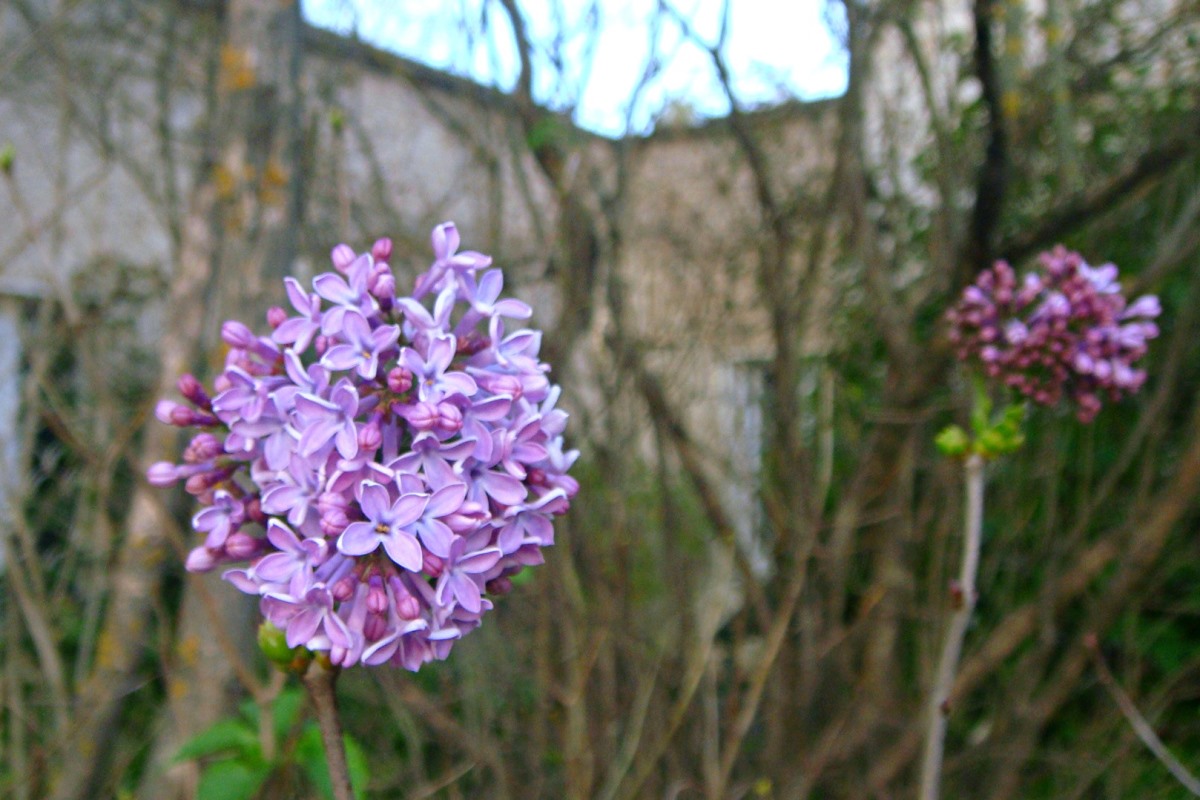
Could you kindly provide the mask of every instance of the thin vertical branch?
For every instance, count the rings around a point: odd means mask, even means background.
[[[335,800],[354,800],[346,757],[342,727],[337,707],[335,687],[340,670],[330,664],[325,656],[319,655],[311,663],[303,677],[303,682],[315,710],[325,750],[333,793]]]
[[[1200,782],[1170,751],[1154,731],[1150,724],[1137,708],[1130,697],[1124,692],[1107,666],[1101,653],[1095,634],[1090,634],[1085,642],[1092,656],[1098,677],[1138,737],[1158,760],[1164,765],[1176,780],[1195,796],[1200,796]]]
[[[946,632],[935,681],[929,696],[926,739],[921,771],[920,796],[923,800],[936,800],[939,795],[947,718],[951,709],[950,698],[966,632],[975,605],[976,593],[975,583],[981,546],[984,479],[984,461],[981,455],[974,453],[966,460],[964,467],[967,498],[964,525],[964,540],[960,573],[957,585],[953,587],[952,598],[955,608]]]

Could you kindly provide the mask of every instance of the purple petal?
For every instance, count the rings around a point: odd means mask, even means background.
[[[383,541],[384,546],[390,558],[398,565],[413,572],[419,572],[423,565],[423,558],[421,548],[415,537],[407,533],[399,532],[392,536],[385,537]]]
[[[460,571],[464,573],[478,574],[486,572],[496,565],[502,554],[498,548],[491,547],[463,556],[455,562],[455,572]]]
[[[439,557],[445,559],[449,557],[454,534],[445,524],[438,520],[432,519],[422,524],[418,530],[421,541],[430,552]]]
[[[514,505],[524,500],[527,494],[526,489],[522,482],[506,474],[487,471],[482,478],[485,492],[497,501],[505,505]]]
[[[362,489],[361,505],[363,512],[368,519],[374,522],[378,522],[390,511],[392,504],[387,488],[375,482],[365,482]]]
[[[380,543],[380,537],[371,523],[361,522],[353,522],[345,529],[339,537],[337,543],[338,550],[347,556],[359,556],[368,554],[376,550]]]
[[[462,483],[453,483],[441,487],[430,496],[424,512],[427,516],[440,517],[452,513],[460,508],[466,497],[467,487]]]

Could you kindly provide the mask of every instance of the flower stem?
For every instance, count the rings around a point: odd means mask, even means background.
[[[326,755],[334,800],[354,800],[346,757],[342,728],[336,704],[335,684],[340,670],[329,663],[324,654],[319,654],[310,664],[302,679],[316,712]]]
[[[964,473],[967,495],[964,525],[964,540],[959,580],[952,594],[954,610],[946,632],[935,681],[929,696],[925,745],[921,771],[920,800],[937,800],[939,794],[947,719],[950,709],[950,697],[967,628],[975,605],[976,595],[975,584],[981,545],[984,484],[984,459],[979,453],[972,453],[966,460]]]

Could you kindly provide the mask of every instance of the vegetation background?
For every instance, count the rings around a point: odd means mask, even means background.
[[[701,123],[677,107],[649,134],[606,140],[571,126],[572,77],[560,37],[531,41],[518,3],[495,0],[490,17],[461,19],[465,36],[512,36],[522,61],[511,92],[485,90],[304,25],[297,5],[277,0],[11,0],[0,8],[0,143],[12,141],[3,165],[1,275],[16,428],[6,430],[0,603],[0,795],[16,798],[307,796],[318,792],[303,712],[253,647],[254,603],[219,581],[184,576],[190,504],[144,485],[143,467],[179,450],[150,412],[180,372],[211,370],[221,318],[253,320],[282,297],[279,280],[343,240],[362,246],[386,233],[418,264],[430,224],[460,214],[476,223],[468,244],[515,268],[515,283],[548,300],[546,352],[567,392],[582,489],[549,557],[448,660],[411,674],[353,669],[340,684],[347,728],[369,769],[368,798],[913,797],[925,701],[948,611],[962,506],[960,466],[933,450],[935,431],[966,416],[969,393],[943,339],[942,312],[979,270],[1002,256],[1020,267],[1057,241],[1120,267],[1128,293],[1157,292],[1165,309],[1145,391],[1082,427],[1065,411],[1037,410],[1024,449],[990,470],[979,603],[954,691],[944,781],[946,797],[1041,798],[1185,797],[1186,792],[1143,747],[1101,683],[1085,637],[1097,634],[1103,660],[1183,763],[1200,767],[1200,502],[1200,5],[1194,0],[886,0],[831,5],[850,68],[847,92],[837,99],[749,109],[730,85],[722,39],[702,40],[672,3],[660,3],[654,23],[695,39],[731,96],[728,115]],[[754,341],[741,414],[752,405],[762,433],[748,477],[733,461],[740,445],[702,421],[705,359]],[[345,101],[370,78],[416,99],[390,113],[393,145],[367,134],[375,100]],[[110,227],[72,225],[80,198],[117,173]],[[559,87],[553,109],[534,102],[534,81]],[[147,258],[115,257],[111,240],[130,239]]]

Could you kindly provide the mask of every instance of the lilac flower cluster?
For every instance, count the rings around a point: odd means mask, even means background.
[[[156,415],[167,424],[200,429],[183,453],[182,464],[157,463],[148,470],[149,482],[162,487],[181,480],[204,508],[191,521],[205,542],[190,553],[186,567],[200,573],[234,562],[249,562],[223,575],[240,590],[258,596],[264,617],[286,634],[287,646],[327,652],[337,666],[395,664],[415,671],[424,661],[446,658],[455,640],[475,628],[492,605],[487,597],[511,590],[511,575],[542,561],[541,547],[554,544],[553,517],[565,512],[579,485],[566,473],[579,453],[562,449],[566,414],[555,407],[560,391],[547,380],[548,366],[538,361],[541,333],[527,328],[508,332],[505,321],[529,319],[532,309],[516,299],[501,299],[503,274],[480,252],[458,252],[459,234],[451,222],[433,230],[434,260],[409,297],[396,297],[390,240],[380,240],[365,254],[341,244],[332,251],[333,271],[314,278],[311,293],[292,277],[284,280],[293,311],[269,309],[270,336],[258,336],[240,322],[225,322],[220,333],[230,349],[211,394],[190,374],[178,380],[185,403],[161,400]]]
[[[1065,396],[1073,402],[1080,421],[1090,422],[1100,409],[1103,396],[1113,400],[1139,389],[1147,375],[1132,366],[1147,350],[1147,342],[1159,334],[1153,319],[1161,313],[1158,298],[1148,294],[1127,305],[1117,280],[1117,268],[1111,264],[1091,268],[1079,254],[1060,246],[1039,256],[1039,270],[1029,273],[1019,284],[1012,268],[1002,260],[982,273],[949,313],[950,334],[960,360],[977,363],[986,374],[1040,404],[1053,405]]]

